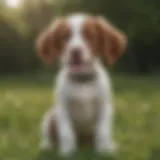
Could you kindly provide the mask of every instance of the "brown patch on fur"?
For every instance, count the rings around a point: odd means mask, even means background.
[[[98,46],[99,48],[98,43],[98,34],[97,29],[95,23],[95,18],[89,17],[84,24],[83,27],[82,33],[85,41],[87,44],[89,48],[89,50],[90,48],[93,54],[94,55],[96,56],[97,55],[99,51],[98,48],[99,50]]]
[[[103,54],[107,61],[108,66],[109,65],[112,65],[121,55],[124,51],[125,51],[127,42],[126,37],[122,32],[115,27],[113,26],[107,21],[101,18],[90,16],[85,23],[83,28],[83,32],[84,38],[89,47],[92,51],[92,52],[95,56],[98,52],[99,53]]]
[[[65,20],[63,19],[59,19],[52,23],[54,24],[48,27],[50,28],[45,29],[43,33],[41,34],[40,35],[37,41],[36,46],[38,55],[42,58],[48,63],[52,63],[54,59],[62,53],[64,46],[71,35],[71,33],[70,29],[67,24]]]
[[[58,144],[58,139],[57,124],[55,115],[53,115],[49,118],[51,118],[49,122],[49,128],[48,126],[49,130],[48,134],[49,132],[49,137],[51,141],[53,144],[53,145],[57,144],[56,145]]]
[[[122,54],[125,51],[127,43],[127,39],[124,33],[112,25],[107,21],[101,18],[97,18],[95,21],[97,28],[99,36],[99,47],[100,53],[104,54],[104,56],[106,59],[109,66],[113,64]]]

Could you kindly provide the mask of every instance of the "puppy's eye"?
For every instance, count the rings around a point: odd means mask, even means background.
[[[94,39],[95,32],[93,31],[95,30],[84,30],[84,36],[87,40],[91,40]]]
[[[69,32],[68,28],[64,28],[64,30],[61,30],[59,33],[60,38],[62,42],[64,42],[68,41],[68,40],[70,36],[70,30]]]
[[[61,40],[64,42],[68,41],[68,40],[70,36],[69,34],[62,34],[61,36]]]
[[[91,32],[87,31],[84,33],[85,38],[87,39],[91,39],[92,37],[92,36]]]

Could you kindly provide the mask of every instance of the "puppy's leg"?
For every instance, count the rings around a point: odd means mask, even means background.
[[[75,132],[74,132],[70,117],[69,116],[68,112],[66,108],[67,107],[65,107],[61,105],[59,105],[58,110],[57,123],[58,133],[60,145],[59,144],[60,148],[60,153],[65,156],[69,156],[73,154],[76,151],[77,145]]]
[[[96,141],[96,150],[99,152],[103,152],[114,153],[116,150],[117,149],[116,144],[113,140],[112,137],[113,118],[113,109],[111,104],[107,102],[103,105],[101,112],[99,121],[97,124],[95,139]]]
[[[48,111],[44,116],[41,126],[42,138],[43,138],[40,144],[40,148],[44,150],[52,149],[53,148],[53,144],[54,146],[57,139],[56,126],[56,115],[54,110],[52,109]]]

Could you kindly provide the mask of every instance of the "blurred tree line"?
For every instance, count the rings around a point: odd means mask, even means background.
[[[148,73],[160,73],[160,12],[160,1],[158,0],[114,0],[44,0],[21,0],[20,7],[14,8],[9,8],[6,4],[5,0],[1,0],[0,3],[0,73],[2,74],[18,72],[31,71],[36,71],[44,68],[44,66],[41,62],[37,57],[34,49],[35,39],[44,27],[50,23],[53,18],[58,15],[64,15],[68,13],[75,12],[87,12],[104,16],[107,18],[118,27],[125,31],[128,37],[129,43],[128,49],[125,54],[118,63],[115,67],[117,71],[133,72]]]

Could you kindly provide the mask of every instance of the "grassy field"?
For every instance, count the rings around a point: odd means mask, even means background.
[[[20,76],[16,77],[1,77],[0,82],[0,160],[41,160],[60,159],[53,153],[42,153],[38,148],[40,137],[39,127],[41,119],[45,111],[47,110],[54,100],[52,93],[52,78],[48,77],[37,77],[33,76],[25,77]],[[115,137],[121,147],[115,158],[117,160],[160,160],[160,78],[152,77],[148,78],[146,77],[130,77],[119,76],[113,77],[113,81],[115,93],[116,120],[115,127]],[[92,160],[111,159],[107,158],[97,157],[89,148],[87,152],[83,151],[78,154],[74,160],[85,160],[94,159]]]

